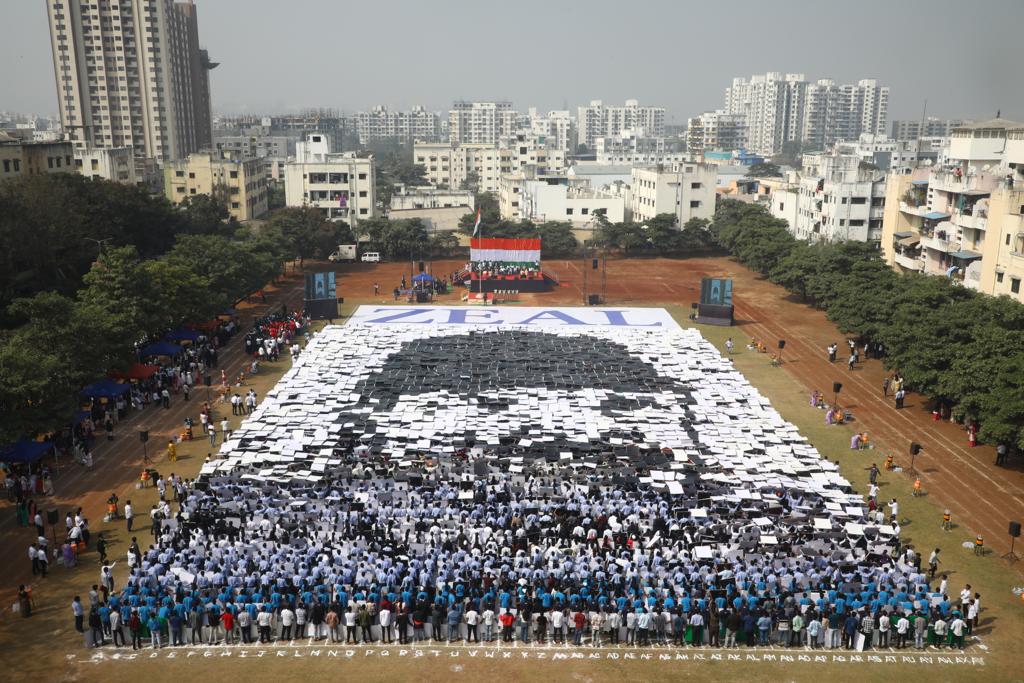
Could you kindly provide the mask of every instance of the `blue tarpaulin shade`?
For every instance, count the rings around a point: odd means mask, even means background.
[[[933,211],[928,213],[922,217],[929,220],[939,220],[949,218],[950,214],[942,212]]]
[[[53,443],[49,441],[40,442],[26,439],[25,438],[0,449],[0,462],[15,463],[31,463],[38,460],[53,449]]]
[[[181,347],[173,342],[165,341],[161,341],[149,345],[143,348],[141,352],[141,357],[145,358],[157,356],[168,356],[172,357],[181,352]]]
[[[421,273],[411,278],[415,282],[429,282],[435,280],[432,276],[426,273]]]
[[[167,333],[164,337],[165,340],[174,341],[186,340],[194,342],[203,334],[188,328],[180,328]]]
[[[130,387],[126,384],[121,384],[108,379],[104,379],[93,383],[83,389],[81,395],[92,398],[113,398],[129,391]]]

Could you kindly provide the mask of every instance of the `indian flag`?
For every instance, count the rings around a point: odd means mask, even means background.
[[[481,210],[482,209],[478,208],[473,233],[474,237],[478,236],[480,226],[481,222]]]

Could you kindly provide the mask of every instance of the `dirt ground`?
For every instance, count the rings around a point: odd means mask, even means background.
[[[1008,551],[1007,521],[1024,519],[1024,466],[1018,461],[997,469],[992,447],[969,448],[960,426],[932,421],[925,399],[908,394],[905,409],[897,412],[880,391],[884,372],[880,361],[869,360],[850,373],[844,364],[828,364],[824,347],[844,339],[824,315],[790,299],[784,290],[764,281],[728,258],[608,260],[602,293],[600,271],[588,271],[588,292],[602,294],[607,305],[665,306],[683,321],[699,293],[701,276],[733,278],[737,327],[701,329],[718,346],[731,335],[740,349],[753,337],[773,347],[778,339],[786,339],[783,370],[762,383],[754,379],[766,364],[756,353],[738,357],[737,364],[791,421],[795,422],[828,457],[841,456],[843,434],[809,427],[816,417],[806,406],[806,393],[816,388],[828,393],[834,380],[844,383],[839,402],[854,412],[856,429],[867,430],[876,449],[870,458],[880,464],[891,451],[900,465],[909,466],[908,445],[913,439],[925,447],[915,464],[928,494],[927,501],[910,504],[937,516],[948,506],[963,537],[984,536],[990,555],[963,570],[970,579],[977,573],[991,592],[997,586],[1007,594],[988,601],[989,625],[999,620],[994,639],[1012,663],[1012,632],[1023,624],[1019,610],[1011,614],[1009,585],[1020,582],[1020,564],[1008,565],[999,557]],[[0,588],[0,605],[10,606],[18,583],[32,584],[38,612],[28,621],[14,616],[6,606],[0,613],[0,643],[30,664],[6,672],[15,680],[118,680],[153,676],[161,680],[192,672],[183,661],[85,663],[89,656],[72,628],[69,604],[73,594],[85,594],[98,576],[96,553],[90,549],[79,568],[70,571],[51,564],[50,579],[32,578],[26,552],[35,535],[27,527],[17,527],[12,503],[0,502],[0,569],[5,580]],[[42,507],[65,511],[81,505],[95,532],[102,530],[112,543],[111,559],[121,559],[130,539],[122,522],[103,524],[104,502],[113,490],[123,500],[134,497],[143,516],[156,497],[152,489],[135,489],[143,453],[136,432],[142,425],[150,429],[149,452],[159,470],[194,476],[210,448],[206,440],[181,445],[177,464],[166,464],[162,447],[189,414],[195,419],[205,392],[196,391],[190,404],[175,396],[170,410],[152,408],[119,424],[114,442],[98,441],[92,472],[70,464],[55,481],[57,496]],[[503,665],[506,679],[519,680],[570,673],[574,680],[645,680],[719,675],[757,680],[812,677],[826,671],[840,679],[902,676],[915,669],[940,680],[967,680],[978,674],[999,680],[1003,669],[923,668],[900,664],[878,670],[809,664],[798,670],[776,664],[741,662],[674,665],[669,669],[661,662],[573,663],[572,668],[553,668],[553,663],[530,660]],[[408,263],[330,265],[306,263],[307,272],[335,267],[344,314],[363,303],[392,303],[391,289],[412,272]],[[367,681],[417,676],[436,681],[486,671],[485,661],[446,660],[426,669],[413,659],[382,668],[380,659],[348,663]],[[583,261],[557,261],[544,263],[562,282],[554,292],[521,296],[520,305],[580,305],[584,297]],[[239,305],[243,330],[252,318],[286,301],[290,307],[301,305],[302,276],[292,273],[277,288],[267,288],[267,301]],[[261,679],[297,672],[293,663],[265,662],[258,668],[238,668],[238,660],[203,659],[211,675],[239,673]],[[236,336],[221,355],[221,366],[235,377],[245,361],[240,336]],[[249,381],[261,397],[289,364],[284,360]],[[303,673],[326,673],[331,660],[307,660]],[[458,269],[460,262],[433,262],[433,274],[441,276]],[[898,495],[909,495],[910,478],[891,474]],[[148,542],[149,521],[138,517],[136,533],[142,543]],[[437,301],[450,304],[460,302],[461,288]],[[915,538],[915,543],[931,544],[935,537],[932,531]],[[380,284],[381,295],[373,296],[374,282]]]

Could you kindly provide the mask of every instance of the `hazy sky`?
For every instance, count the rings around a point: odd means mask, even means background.
[[[688,116],[720,106],[731,77],[768,71],[801,72],[811,79],[830,77],[845,83],[872,77],[891,87],[890,118],[919,118],[924,99],[935,116],[988,118],[1000,107],[1005,117],[1024,120],[1024,76],[1020,56],[1024,0],[830,0],[690,1],[518,0],[503,3],[490,0],[197,0],[201,41],[220,66],[211,74],[215,112],[279,112],[320,105],[354,111],[380,103],[396,109],[418,104],[445,111],[453,99],[511,99],[517,108],[572,109],[594,98],[617,104],[628,97],[667,108],[667,122],[684,123]],[[0,109],[56,114],[56,94],[44,0],[4,0],[0,33]]]

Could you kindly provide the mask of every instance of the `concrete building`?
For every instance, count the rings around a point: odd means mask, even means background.
[[[545,136],[548,142],[548,148],[559,150],[568,156],[575,151],[577,134],[575,121],[568,110],[556,110],[550,111],[543,115],[538,114],[535,108],[529,108],[528,113],[531,131],[536,134]]]
[[[815,153],[803,155],[803,167],[799,173],[791,175],[787,185],[776,188],[771,194],[770,210],[774,216],[788,220],[790,229],[796,238],[812,242],[825,241],[831,242],[851,240],[878,244],[881,240],[885,202],[885,174],[880,170],[863,166],[860,158],[855,155]]]
[[[954,129],[974,122],[968,119],[942,119],[929,117],[924,120],[894,120],[891,124],[890,138],[897,140],[915,140],[922,137],[929,138],[948,138]]]
[[[684,162],[676,164],[633,168],[630,186],[630,200],[631,218],[634,222],[642,223],[662,214],[669,213],[676,216],[678,228],[692,218],[710,219],[715,212],[717,167],[712,164],[693,162]]]
[[[469,211],[473,210],[475,206],[475,194],[467,190],[440,189],[435,187],[425,186],[408,187],[398,186],[391,196],[390,207],[391,212],[418,209],[428,209],[462,207]]]
[[[384,140],[396,140],[404,145],[416,141],[433,142],[439,140],[439,118],[436,113],[428,111],[423,106],[414,106],[410,111],[390,111],[383,105],[374,106],[369,112],[358,112],[355,117],[356,129],[360,144],[365,145]]]
[[[735,78],[725,94],[724,113],[745,116],[747,148],[760,154],[771,155],[779,153],[786,142],[801,142],[806,148],[824,150],[838,140],[855,139],[862,133],[885,133],[890,89],[871,79],[860,80],[856,85],[839,85],[827,78],[812,84],[806,81],[804,74],[784,74],[771,72],[748,78]]]
[[[713,150],[732,150],[746,148],[746,116],[742,114],[728,114],[720,109],[715,111],[705,112],[699,116],[688,119],[686,135],[686,150],[691,155],[700,155]]]
[[[140,180],[136,172],[135,156],[133,150],[127,147],[117,148],[75,149],[74,154],[75,167],[78,172],[87,177],[98,179],[103,179],[129,185],[140,185]]]
[[[671,163],[683,161],[687,158],[682,140],[662,137],[648,137],[642,129],[625,129],[617,135],[597,138],[595,143],[596,163],[604,164],[651,165],[661,163]]]
[[[13,136],[4,131],[0,131],[0,179],[18,176],[54,173],[71,173],[75,171],[73,156],[73,146],[71,142],[38,142]]]
[[[414,145],[413,162],[424,167],[427,180],[433,185],[453,189],[471,189],[484,192],[497,192],[501,175],[512,173],[529,166],[535,167],[537,174],[562,173],[565,169],[565,155],[562,150],[547,148],[546,138],[525,131],[504,137],[501,146],[478,144],[458,144],[418,143]]]
[[[992,120],[962,125],[952,130],[948,152],[940,163],[906,172],[892,172],[887,179],[887,199],[882,244],[884,258],[896,269],[946,277],[973,289],[993,295],[1005,294],[1024,302],[1021,284],[1024,276],[1024,124],[997,118]]]
[[[574,179],[566,175],[537,176],[531,167],[522,170],[502,176],[498,192],[500,209],[502,218],[515,221],[530,220],[534,222],[557,221],[567,221],[578,227],[592,222],[601,214],[613,223],[624,221],[625,201],[623,195],[589,187],[588,183]]]
[[[285,164],[285,185],[286,205],[294,207],[309,206],[320,209],[329,220],[344,220],[354,227],[361,220],[375,216],[376,199],[373,156],[363,158],[351,153],[332,153],[329,136],[317,133],[308,133],[303,140],[297,143],[295,159]]]
[[[230,215],[240,222],[262,217],[268,210],[268,187],[262,164],[258,159],[240,160],[224,159],[212,151],[191,153],[186,159],[165,163],[164,168],[164,193],[172,203],[179,203],[191,196],[205,194],[225,201]]]
[[[196,7],[191,0],[126,0],[85,4],[71,0],[52,0],[47,2],[53,57],[62,127],[78,148],[132,147],[136,154],[166,160],[177,160],[212,143],[211,109],[208,71],[216,66],[199,46]]]
[[[515,132],[519,127],[519,114],[512,107],[512,103],[507,101],[475,102],[455,101],[449,113],[449,139],[450,143],[496,145],[501,137]]]
[[[862,134],[884,135],[888,112],[889,87],[879,86],[875,79],[860,80],[856,85],[841,85],[830,79],[823,79],[807,86],[800,139],[806,149],[825,150],[840,140],[855,140]]]
[[[286,159],[294,153],[296,139],[290,136],[276,135],[252,134],[254,135],[217,135],[213,141],[213,149],[225,157],[239,159],[262,159],[266,158],[281,159]]]
[[[587,149],[594,150],[598,137],[613,137],[628,129],[643,129],[650,137],[665,137],[665,109],[661,107],[640,106],[636,99],[625,100],[624,106],[605,106],[601,100],[592,100],[588,106],[578,108],[577,123],[578,143],[586,145]]]
[[[938,138],[928,138],[917,140],[895,140],[884,135],[868,133],[862,133],[856,140],[837,142],[832,149],[838,154],[850,154],[858,156],[863,162],[872,164],[885,171],[902,169],[906,171],[925,163],[937,163],[944,147],[948,145],[948,139]]]

